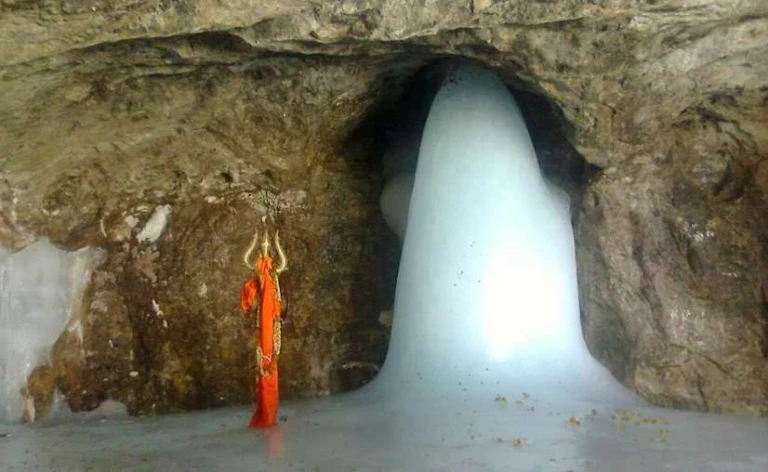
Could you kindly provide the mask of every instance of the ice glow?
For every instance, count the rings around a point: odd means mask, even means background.
[[[616,384],[590,356],[581,335],[574,249],[567,194],[543,180],[521,112],[506,87],[492,72],[465,66],[452,72],[434,100],[423,134],[411,197],[397,195],[412,190],[397,177],[387,187],[381,205],[388,214],[387,202],[408,202],[407,224],[398,281],[392,339],[382,378],[396,374],[403,382],[436,376],[448,384],[493,370],[495,376],[530,383],[567,381],[572,388],[583,381],[572,377],[576,371],[593,386],[596,378],[607,385]],[[570,373],[567,380],[539,374],[551,370],[556,366]],[[395,230],[400,230],[403,215],[390,215]],[[615,387],[611,389],[626,401],[627,395]],[[435,360],[444,359],[450,369]]]

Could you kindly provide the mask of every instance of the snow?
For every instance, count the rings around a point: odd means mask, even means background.
[[[650,407],[618,384],[587,352],[580,332],[573,241],[565,196],[542,180],[520,113],[500,80],[486,72],[464,66],[437,96],[425,129],[410,205],[397,290],[392,338],[387,360],[378,378],[357,392],[320,399],[282,402],[280,426],[263,432],[245,429],[251,410],[245,407],[149,418],[94,420],[78,416],[71,423],[0,429],[0,464],[9,469],[135,470],[416,471],[537,471],[541,472],[768,471],[768,419],[712,415]]]

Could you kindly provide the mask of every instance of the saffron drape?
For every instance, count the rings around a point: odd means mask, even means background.
[[[240,297],[240,303],[244,318],[248,318],[254,305],[259,304],[258,314],[259,318],[258,328],[253,333],[259,354],[257,358],[257,369],[255,390],[256,402],[256,409],[249,423],[249,428],[267,427],[276,425],[279,401],[277,358],[279,347],[275,345],[276,341],[275,334],[275,323],[279,323],[281,308],[272,271],[272,259],[268,256],[260,256],[256,264],[257,275],[250,278],[243,287]]]

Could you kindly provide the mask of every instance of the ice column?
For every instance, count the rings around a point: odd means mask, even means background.
[[[395,316],[389,352],[376,388],[392,386],[394,391],[425,392],[455,388],[477,388],[485,383],[482,379],[551,388],[600,391],[603,385],[616,392],[616,383],[588,353],[581,333],[573,239],[567,195],[543,179],[522,115],[506,86],[492,73],[465,64],[451,71],[435,98],[423,134],[407,222],[396,293]],[[381,201],[400,202],[408,199],[389,195]]]
[[[407,224],[408,211],[414,180],[413,174],[406,173],[402,173],[389,180],[382,193],[380,200],[380,204],[383,216],[388,225],[402,241],[406,232]]]

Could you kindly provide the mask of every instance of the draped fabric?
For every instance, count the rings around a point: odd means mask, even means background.
[[[279,355],[280,345],[280,319],[281,305],[278,296],[274,276],[272,272],[272,259],[268,256],[260,256],[256,264],[256,276],[251,277],[244,285],[240,297],[240,303],[244,318],[249,318],[253,307],[258,303],[258,322],[257,327],[253,333],[257,348],[257,367],[255,391],[256,401],[256,409],[249,423],[250,428],[270,427],[276,425],[279,402],[277,359]]]

